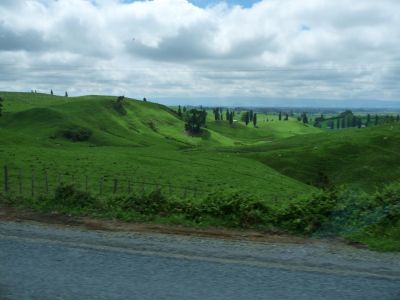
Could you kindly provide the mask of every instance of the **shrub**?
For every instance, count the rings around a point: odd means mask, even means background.
[[[88,206],[94,204],[94,198],[90,194],[86,192],[80,191],[72,184],[64,185],[57,188],[55,192],[54,201],[55,203],[60,205],[69,207],[80,208]]]
[[[62,136],[67,139],[75,142],[86,141],[92,136],[92,132],[90,129],[77,126],[72,126],[74,127],[70,127],[61,131]]]

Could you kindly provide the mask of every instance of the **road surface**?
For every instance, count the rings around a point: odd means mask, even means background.
[[[239,241],[184,236],[143,233],[98,231],[26,222],[21,223],[2,221],[0,225],[0,300],[27,299],[232,299],[383,299],[400,300],[400,255],[392,253],[378,253],[337,244],[320,242],[300,244]]]

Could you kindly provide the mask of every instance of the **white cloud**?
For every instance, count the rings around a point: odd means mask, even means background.
[[[68,91],[73,94],[113,93],[141,97],[238,97],[316,98],[369,99],[400,100],[400,87],[398,83],[400,68],[400,2],[393,0],[367,0],[352,2],[345,0],[263,0],[249,8],[221,4],[201,9],[184,0],[160,0],[125,3],[115,0],[19,0],[15,1],[3,0],[0,4],[0,90],[27,90],[34,89]]]

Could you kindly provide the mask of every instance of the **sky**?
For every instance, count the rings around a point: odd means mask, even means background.
[[[150,1],[114,0],[0,0],[0,90],[49,92],[51,88],[58,94],[80,95],[91,94],[123,95],[140,99],[144,97],[168,104],[265,105],[273,101],[277,103],[300,103],[312,98],[315,103],[368,103],[372,100],[400,104],[400,0],[365,0],[361,1],[339,0],[264,0],[256,1],[154,0]]]

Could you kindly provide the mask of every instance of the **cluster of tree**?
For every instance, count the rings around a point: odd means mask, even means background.
[[[52,95],[53,97],[54,93],[52,89],[51,88],[50,95]],[[37,91],[36,90],[32,91],[34,90],[31,90],[31,93],[35,93],[36,95]],[[69,92],[65,91],[65,97],[68,97],[68,93]]]
[[[0,118],[2,116],[3,108],[3,100],[0,96]]]
[[[251,110],[249,111],[243,112],[241,115],[241,119],[246,125],[247,126],[251,121],[253,124],[255,128],[257,125],[257,113],[255,113]]]
[[[282,116],[284,116],[284,119],[283,120],[287,121],[289,118],[289,114],[287,113],[282,114],[281,110],[280,112],[279,110],[278,119],[280,121],[282,120]],[[291,115],[293,114],[291,111]]]
[[[213,108],[213,112],[215,121],[222,121],[223,119],[223,109],[219,107],[215,108]]]
[[[179,118],[182,118],[185,113],[187,112],[187,109],[184,105],[183,109],[180,104],[178,107],[178,109],[177,114]]]
[[[201,127],[205,127],[206,123],[207,113],[204,109],[192,109],[188,111],[185,111],[184,120],[185,118],[185,130],[190,133],[193,134],[199,134],[201,131]]]
[[[297,118],[299,122],[302,122],[304,124],[308,124],[309,122],[309,120],[306,112],[304,112],[299,116],[297,117],[299,118]]]
[[[120,114],[122,115],[126,115],[127,112],[126,111],[123,105],[125,98],[124,96],[119,96],[115,102],[113,104],[114,109]]]

